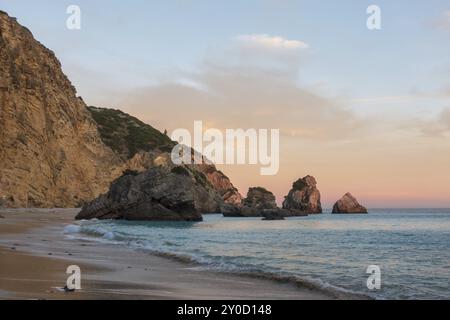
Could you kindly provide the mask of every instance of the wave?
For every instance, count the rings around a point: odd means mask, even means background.
[[[94,227],[90,226],[88,227],[73,225],[69,225],[64,228],[64,233],[72,239],[93,241],[127,246],[132,249],[172,260],[178,262],[198,267],[200,270],[213,271],[259,279],[263,279],[277,282],[291,284],[300,288],[304,288],[324,293],[332,298],[343,299],[374,299],[367,295],[340,287],[335,286],[320,279],[287,274],[277,271],[267,271],[267,267],[262,264],[258,266],[250,264],[237,264],[233,261],[228,261],[227,257],[219,256],[182,254],[159,248],[153,248],[147,241],[137,238],[123,235],[118,232],[111,231],[98,226]],[[179,246],[166,240],[164,244],[170,248]]]

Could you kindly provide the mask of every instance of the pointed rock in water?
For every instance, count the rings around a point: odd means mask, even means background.
[[[311,176],[307,176],[294,182],[292,189],[286,197],[283,203],[283,209],[290,210],[293,216],[297,215],[318,214],[322,213],[321,198],[320,192],[317,188],[317,183],[315,178]]]
[[[367,214],[368,210],[363,206],[359,204],[357,200],[352,194],[348,193],[347,193],[339,200],[334,205],[332,213],[335,214]]]
[[[178,221],[202,221],[202,213],[210,213],[219,212],[219,208],[223,205],[223,201],[219,194],[204,179],[199,176],[198,172],[194,172],[186,166],[171,167],[155,167],[141,173],[133,172],[127,172],[112,184],[109,192],[83,207],[76,219],[91,219],[95,218],[104,219],[147,220]]]

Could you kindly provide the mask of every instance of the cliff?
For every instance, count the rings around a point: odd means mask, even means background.
[[[111,182],[120,177],[125,170],[133,170],[143,172],[156,166],[173,167],[170,158],[170,152],[175,143],[164,134],[147,124],[119,110],[89,107],[78,97],[74,87],[62,71],[61,65],[54,53],[35,40],[31,32],[5,13],[0,11],[0,207],[75,207],[80,206],[108,191]],[[228,178],[212,164],[188,166],[195,176],[205,179],[220,195],[227,203],[240,204],[242,197]]]
[[[122,164],[119,157],[103,143],[96,126],[82,99],[78,98],[75,89],[62,71],[61,65],[53,53],[35,40],[31,32],[17,23],[16,19],[2,12],[0,18],[0,205],[11,207],[73,207],[91,199],[106,190],[113,176],[118,174],[116,169]]]

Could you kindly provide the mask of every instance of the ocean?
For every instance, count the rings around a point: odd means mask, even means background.
[[[195,262],[198,268],[266,277],[282,281],[288,281],[337,293],[355,293],[378,299],[450,299],[450,209],[374,209],[367,215],[332,215],[328,213],[306,217],[289,218],[283,221],[263,221],[259,218],[225,218],[221,215],[204,215],[204,222],[175,222],[81,221],[79,225],[71,225],[64,228],[67,237],[109,242],[128,247]],[[367,285],[367,268],[374,265],[380,268],[380,289],[370,290]]]

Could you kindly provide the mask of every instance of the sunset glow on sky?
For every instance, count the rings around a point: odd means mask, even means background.
[[[244,196],[250,186],[262,186],[273,192],[280,203],[295,180],[308,174],[316,177],[326,208],[347,192],[351,192],[367,207],[450,207],[450,2],[446,1],[375,1],[382,11],[382,30],[370,31],[366,26],[368,1],[298,1],[280,0],[225,2],[187,0],[167,1],[57,1],[0,0],[0,7],[32,30],[36,38],[56,53],[64,70],[88,105],[120,109],[137,117],[160,130],[191,129],[195,120],[201,120],[211,128],[280,128],[280,173],[275,176],[260,176],[258,166],[220,166]],[[78,4],[82,11],[82,28],[78,31],[68,30],[65,25],[67,5]]]

